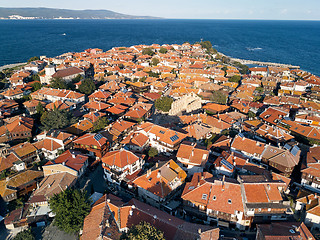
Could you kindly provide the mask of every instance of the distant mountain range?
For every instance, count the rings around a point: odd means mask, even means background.
[[[157,17],[145,16],[136,16],[123,14],[115,12],[108,10],[70,10],[66,9],[44,8],[0,8],[0,19],[158,19]]]

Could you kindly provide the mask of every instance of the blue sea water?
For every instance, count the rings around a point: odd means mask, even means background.
[[[42,55],[54,56],[71,51],[81,51],[88,48],[98,47],[107,50],[115,46],[129,46],[137,44],[149,44],[156,43],[181,44],[186,41],[193,43],[201,39],[211,41],[217,50],[229,56],[233,57],[253,60],[266,61],[299,65],[305,70],[320,75],[320,21],[284,21],[240,20],[175,20],[161,19],[159,20],[21,20],[0,20],[0,65],[26,61],[29,57]]]

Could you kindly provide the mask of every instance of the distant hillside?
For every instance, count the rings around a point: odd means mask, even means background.
[[[135,16],[123,14],[115,12],[108,10],[71,10],[65,9],[43,8],[0,8],[0,18],[20,18],[18,17],[9,17],[15,15],[20,16],[26,18],[52,19],[58,18],[93,19],[154,19],[157,17],[143,16]]]

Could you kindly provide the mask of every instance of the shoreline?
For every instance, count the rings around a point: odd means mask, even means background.
[[[18,66],[27,64],[27,62],[23,62],[25,63],[17,63],[9,64],[1,66],[0,67],[0,71],[3,71],[4,69],[17,67]]]

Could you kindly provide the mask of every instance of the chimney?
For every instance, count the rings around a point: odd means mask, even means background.
[[[201,228],[200,229],[199,227],[198,232],[200,235],[202,231],[201,232]]]
[[[160,178],[161,176],[161,174],[159,170],[157,173],[157,178]]]
[[[157,169],[159,165],[157,161],[156,163],[156,167]]]
[[[225,179],[225,175],[223,175],[222,184],[222,191],[224,191],[224,185]]]

